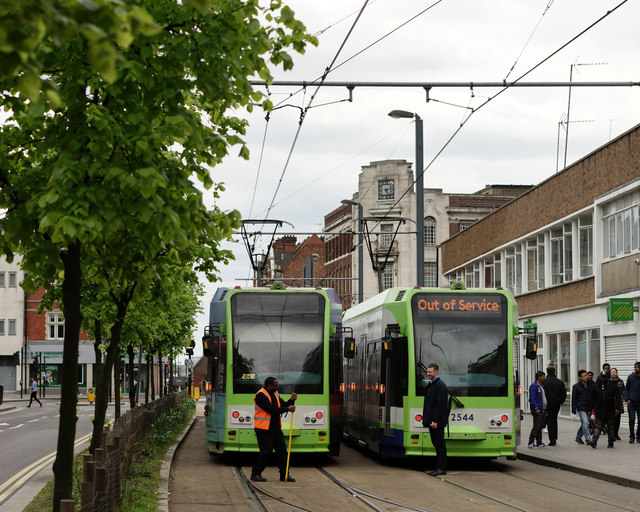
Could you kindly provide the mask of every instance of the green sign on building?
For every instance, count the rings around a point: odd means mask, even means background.
[[[618,298],[609,300],[609,305],[607,308],[607,320],[611,322],[628,321],[632,321],[634,309],[633,302],[633,298]]]

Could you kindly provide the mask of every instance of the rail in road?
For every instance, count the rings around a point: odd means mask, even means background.
[[[546,508],[562,510],[638,511],[637,490],[581,475],[520,460],[483,461],[451,458],[447,475],[435,479],[425,473],[433,469],[433,459],[385,460],[344,443],[339,457],[292,457],[291,473],[296,479],[295,483],[280,482],[277,468],[271,465],[263,473],[268,482],[256,483],[248,480],[256,454],[228,456],[209,456],[206,449],[203,419],[199,417],[177,452],[172,466],[169,502],[169,512],[196,510],[207,512],[257,510],[268,512],[347,510],[351,512],[410,510],[424,512],[484,512],[512,510],[536,512]]]

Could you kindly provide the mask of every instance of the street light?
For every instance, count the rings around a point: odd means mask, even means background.
[[[400,110],[392,110],[388,115],[394,119],[405,118],[415,118],[416,126],[415,132],[416,170],[416,222],[417,236],[416,240],[417,246],[416,254],[417,276],[417,286],[424,286],[424,192],[423,169],[423,122],[421,117],[416,113]]]
[[[353,206],[358,206],[358,230],[359,234],[358,239],[358,303],[363,303],[363,224],[363,205],[355,200],[343,199],[340,203]]]

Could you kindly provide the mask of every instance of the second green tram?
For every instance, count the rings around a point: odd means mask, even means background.
[[[219,288],[214,295],[210,307],[210,323],[203,338],[204,355],[207,359],[207,374],[205,388],[206,441],[210,453],[259,452],[254,429],[254,395],[263,385],[265,378],[272,376],[278,379],[281,398],[287,400],[293,392],[297,393],[296,412],[282,414],[282,429],[286,436],[292,435],[291,452],[339,454],[342,432],[341,353],[341,306],[335,290],[318,288],[287,288],[279,281],[270,288]]]
[[[449,289],[392,288],[348,310],[343,317],[344,329],[353,329],[353,337],[344,343],[344,398],[345,416],[344,435],[369,449],[386,456],[395,457],[436,455],[428,431],[422,424],[422,417],[427,367],[432,361],[439,365],[439,376],[446,384],[452,397],[452,407],[445,433],[448,456],[515,458],[520,440],[521,418],[517,364],[518,348],[517,305],[510,291],[500,289],[465,289],[461,282]]]

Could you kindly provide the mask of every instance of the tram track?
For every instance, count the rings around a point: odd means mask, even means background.
[[[356,487],[342,481],[326,469],[322,468],[313,468],[317,472],[324,476],[327,480],[345,492],[345,497],[350,497],[357,500],[369,510],[377,512],[388,512],[388,509],[376,505],[373,501],[377,501],[393,507],[393,510],[404,510],[416,512],[434,512],[433,510],[418,507],[387,498]],[[260,512],[270,512],[274,510],[273,503],[276,503],[276,509],[280,506],[289,507],[293,510],[303,512],[315,512],[313,509],[305,507],[283,498],[279,497],[268,491],[261,485],[257,485],[248,478],[240,466],[234,468],[242,484],[244,491],[253,503],[255,508]],[[271,500],[271,504],[264,499]]]
[[[573,500],[573,506],[577,509],[588,510],[594,507],[601,511],[614,510],[622,510],[630,512],[639,512],[639,507],[631,507],[599,498],[595,496],[579,492],[542,481],[515,474],[509,471],[500,470],[497,472],[502,475],[523,481],[537,487],[543,487],[547,489],[575,499],[585,500],[585,505],[579,505]],[[455,481],[456,476],[450,472],[448,478],[441,478],[439,479],[447,485],[459,489],[474,496],[498,505],[506,509],[521,512],[531,512],[539,510],[539,503],[532,503],[531,506],[515,506],[506,501],[509,498],[497,497],[489,493],[478,490],[469,485]],[[545,496],[545,500],[549,502],[557,502],[557,498],[553,497],[547,493],[543,494],[538,493],[539,496]],[[492,472],[482,475],[488,478],[494,478],[495,472]],[[465,482],[469,481],[469,473],[465,473]],[[492,488],[488,485],[482,488]],[[513,488],[522,489],[515,485]],[[419,472],[426,473],[424,470]]]

